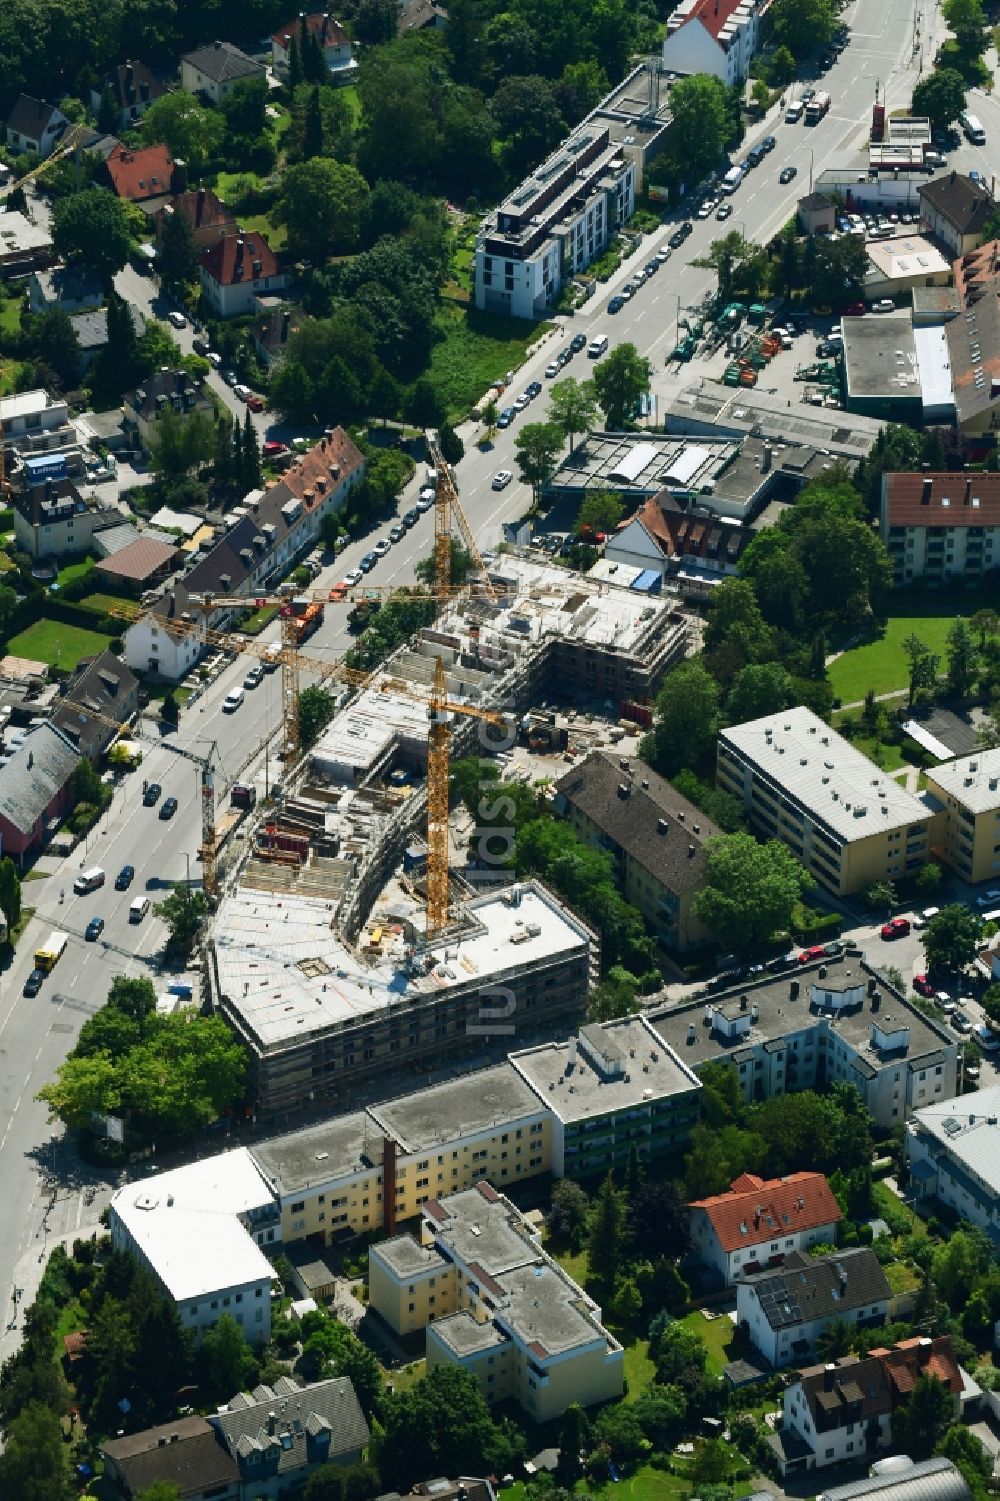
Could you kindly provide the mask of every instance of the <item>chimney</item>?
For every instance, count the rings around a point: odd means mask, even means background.
[[[283,345],[287,341],[290,323],[290,314],[287,310],[282,313],[282,319],[280,341]]]
[[[147,103],[150,99],[150,87],[148,81],[144,80],[139,84],[140,102]]]
[[[969,506],[971,499],[972,481],[968,477],[965,482],[965,489],[963,501],[963,506]]]
[[[125,68],[125,88],[128,94],[132,93],[134,86],[134,69],[132,63],[128,62]]]
[[[761,473],[766,473],[770,471],[772,460],[772,449],[770,443],[765,443],[763,450],[763,456],[761,468]]]
[[[929,505],[933,488],[933,479],[925,477],[922,482],[921,501],[921,505]]]
[[[835,1364],[831,1362],[826,1364],[824,1367],[823,1386],[825,1391],[830,1391],[833,1389],[836,1370]]]
[[[174,159],[172,163],[170,182],[170,191],[174,196],[183,193],[186,189],[186,162],[181,159]]]

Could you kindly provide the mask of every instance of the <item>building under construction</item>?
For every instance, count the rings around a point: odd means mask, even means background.
[[[422,1076],[448,1058],[485,1058],[551,1035],[555,1023],[580,1013],[598,968],[597,942],[588,928],[538,882],[531,882],[455,904],[454,919],[439,943],[425,940],[423,902],[403,902],[353,945],[336,931],[337,902],[332,895],[256,890],[245,884],[222,900],[214,925],[211,972],[215,1003],[246,1046],[250,1059],[249,1095],[264,1115],[297,1111],[322,1098],[346,1110],[377,1077],[408,1072]]]

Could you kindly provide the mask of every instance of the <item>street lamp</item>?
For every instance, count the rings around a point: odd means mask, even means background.
[[[808,148],[810,157],[809,182],[809,192],[811,193],[812,189],[814,166],[814,148]]]

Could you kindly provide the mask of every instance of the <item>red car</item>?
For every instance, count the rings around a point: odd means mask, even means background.
[[[259,413],[263,411],[265,407],[265,402],[259,395],[251,394],[247,399],[247,405],[250,410],[255,413]]]
[[[826,957],[825,945],[815,945],[801,951],[798,956],[798,961],[803,964]]]
[[[911,930],[911,925],[909,920],[903,917],[897,917],[884,924],[881,928],[881,936],[883,940],[892,940],[909,934]]]
[[[926,974],[919,974],[914,977],[913,982],[913,987],[921,996],[928,997],[933,997],[936,993],[934,987],[930,982]]]
[[[275,440],[268,440],[263,443],[261,452],[264,458],[269,458],[276,457],[288,452],[288,445],[283,442]]]

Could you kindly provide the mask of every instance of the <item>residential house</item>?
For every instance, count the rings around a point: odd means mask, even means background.
[[[229,42],[216,41],[185,54],[181,59],[180,75],[182,88],[189,93],[204,95],[212,104],[219,105],[240,81],[256,79],[266,80],[266,68]]]
[[[907,1125],[905,1143],[909,1165],[910,1191],[923,1203],[938,1201],[954,1213],[985,1231],[995,1241],[1000,1234],[1000,1086],[994,1085],[967,1096],[936,1101],[915,1112]]]
[[[940,803],[942,811],[936,823],[935,852],[967,882],[974,883],[1000,880],[1000,749],[992,748],[937,765],[926,772],[927,792]]]
[[[163,582],[177,567],[184,555],[178,543],[174,541],[167,542],[151,537],[141,537],[129,545],[98,561],[95,565],[94,571],[101,583],[140,594]]]
[[[251,331],[255,350],[259,361],[265,368],[269,367],[283,356],[289,336],[296,333],[308,317],[301,309],[278,309],[265,313],[256,320]]]
[[[241,1148],[123,1186],[113,1195],[109,1209],[113,1248],[128,1251],[142,1263],[175,1304],[181,1326],[198,1338],[225,1313],[236,1319],[250,1343],[266,1343],[270,1335],[272,1269],[262,1247],[275,1241],[280,1216],[273,1194],[248,1151]]]
[[[604,555],[606,560],[647,570],[654,569],[674,584],[686,598],[708,597],[719,583],[736,574],[740,558],[755,534],[752,529],[731,518],[719,515],[696,502],[687,505],[665,489],[641,506],[632,517],[622,523],[607,542]]]
[[[818,1244],[836,1244],[836,1227],[843,1215],[824,1174],[815,1172],[801,1172],[768,1181],[747,1172],[735,1180],[728,1191],[689,1204],[691,1244],[700,1261],[730,1286],[741,1276],[781,1264],[792,1251],[801,1251]]]
[[[136,60],[129,60],[117,66],[98,88],[91,88],[91,108],[96,113],[100,112],[106,91],[110,91],[118,113],[116,128],[124,132],[132,128],[142,117],[151,105],[168,91],[146,65]]]
[[[12,210],[4,204],[0,204],[0,278],[7,280],[26,276],[35,270],[50,266],[55,258],[50,231],[43,224],[37,224],[20,212]]]
[[[811,192],[797,201],[797,220],[802,233],[808,236],[833,232],[836,226],[837,209],[833,200],[820,192]]]
[[[247,516],[233,516],[227,533],[197,560],[181,582],[164,591],[125,635],[126,661],[139,672],[154,671],[174,682],[185,675],[204,648],[194,628],[191,596],[209,594],[233,597],[262,592],[276,583],[296,559],[316,543],[324,515],[340,510],[364,476],[364,458],[343,429],[333,429],[266,491],[252,493],[245,501]],[[208,623],[222,622],[229,612],[220,610]],[[179,629],[170,630],[169,621],[180,622]]]
[[[935,582],[957,577],[976,579],[1000,567],[1000,473],[964,470],[951,472],[887,473],[881,478],[880,531],[892,560],[897,584],[925,578]]]
[[[828,1363],[799,1370],[784,1389],[781,1426],[768,1438],[784,1477],[835,1464],[869,1463],[892,1444],[891,1419],[894,1409],[907,1400],[919,1375],[933,1375],[950,1393],[957,1422],[964,1381],[948,1336],[910,1338],[889,1348],[876,1348],[865,1357],[846,1355]]]
[[[219,317],[226,318],[254,313],[259,295],[278,292],[284,288],[285,277],[264,235],[252,233],[229,233],[219,238],[202,253],[199,272],[203,295]]]
[[[157,239],[162,240],[164,227],[169,217],[176,213],[186,218],[190,226],[194,242],[200,249],[206,249],[222,236],[237,232],[238,228],[236,218],[228,207],[211,189],[200,187],[179,193],[158,211],[156,222]]]
[[[767,7],[763,0],[682,0],[668,20],[662,55],[664,68],[685,75],[706,72],[731,86],[746,77],[757,47],[759,19]]]
[[[197,412],[214,420],[214,407],[205,393],[203,384],[183,370],[173,370],[164,368],[147,376],[142,385],[127,393],[123,399],[124,427],[137,444],[147,449],[155,434],[156,424],[163,413],[168,409],[184,419]]]
[[[240,1393],[208,1418],[220,1443],[237,1465],[242,1496],[255,1501],[299,1494],[311,1473],[323,1464],[349,1466],[360,1462],[371,1436],[350,1378],[338,1376],[303,1387],[289,1375],[278,1376],[272,1386],[260,1385],[251,1393]]]
[[[39,314],[56,307],[69,314],[95,309],[102,305],[104,298],[103,284],[99,276],[88,266],[80,262],[69,265],[58,264],[46,270],[32,271],[27,283],[30,312]]]
[[[207,1419],[191,1413],[158,1426],[104,1441],[100,1445],[105,1481],[116,1501],[134,1501],[155,1485],[175,1487],[182,1501],[243,1501],[238,1465],[226,1447],[219,1442],[218,1431]]]
[[[108,314],[105,306],[69,315],[80,346],[82,371],[87,372],[108,344]],[[126,305],[137,338],[142,336],[146,329],[145,319],[139,308],[130,303]]]
[[[336,83],[350,82],[356,73],[358,65],[352,54],[351,42],[341,25],[326,12],[310,12],[297,15],[272,35],[272,66],[275,73],[282,81],[287,80],[292,38],[301,46],[302,25],[306,27],[309,36],[319,44],[326,66]]]
[[[961,1472],[951,1460],[941,1457],[913,1463],[907,1456],[898,1456],[899,1462],[868,1478],[832,1487],[818,1496],[817,1501],[972,1501],[972,1492]]]
[[[11,473],[14,459],[22,460],[45,453],[60,453],[70,464],[74,450],[79,455],[80,441],[69,415],[69,408],[65,398],[53,397],[45,390],[37,388],[0,398],[0,427],[7,458],[7,473]]]
[[[71,678],[61,686],[62,696],[53,712],[52,723],[73,743],[79,754],[93,763],[98,762],[118,735],[120,728],[126,726],[138,712],[139,681],[127,665],[109,649],[95,657],[82,660]]]
[[[157,144],[137,151],[121,144],[113,150],[103,163],[102,172],[111,188],[119,198],[137,204],[152,218],[175,195],[185,189],[185,168],[175,161],[166,145]]]
[[[954,396],[954,416],[960,430],[967,437],[980,440],[980,450],[984,456],[993,453],[1000,424],[1000,259],[1000,241],[995,239],[963,254],[953,265],[955,287],[960,313],[945,324],[946,354]],[[988,198],[991,213],[994,200]]]
[[[876,1327],[885,1323],[892,1294],[886,1275],[872,1249],[865,1247],[815,1257],[799,1251],[790,1251],[781,1269],[742,1276],[736,1283],[738,1325],[768,1364],[777,1369],[801,1361],[814,1353],[819,1336],[834,1320],[861,1327]]]
[[[5,133],[7,146],[14,154],[33,153],[40,160],[47,158],[55,148],[70,122],[66,116],[54,105],[21,93],[15,102],[6,120]]]
[[[624,1383],[624,1351],[602,1323],[600,1308],[542,1248],[518,1209],[486,1182],[424,1205],[421,1240],[402,1235],[369,1248],[369,1303],[397,1335],[426,1329],[426,1366],[456,1365],[475,1375],[488,1402],[516,1401],[538,1424],[559,1417],[572,1403],[588,1406],[621,1397]]]
[[[18,472],[18,483],[12,487],[11,500],[17,545],[34,560],[61,560],[85,555],[90,551],[95,534],[101,528],[120,521],[120,513],[84,499],[66,473],[65,463],[60,454],[53,459],[29,459]],[[50,466],[58,476],[32,480],[32,470],[40,466]]]
[[[705,842],[722,831],[657,773],[640,763],[623,768],[620,758],[597,750],[556,782],[554,808],[567,817],[577,835],[589,844],[612,853],[618,873],[618,883],[628,900],[639,908],[662,948],[679,954],[709,940],[708,929],[693,916],[692,905],[705,880]]]
[[[973,181],[966,175],[953,170],[920,186],[919,190],[921,231],[933,236],[946,247],[952,258],[961,257],[983,244],[985,227],[994,212],[993,198],[986,186]]]
[[[45,721],[32,730],[0,769],[0,848],[23,868],[25,856],[42,845],[49,834],[55,831],[73,802],[72,781],[80,756],[69,737],[51,723]]]
[[[935,804],[906,790],[810,710],[802,705],[722,730],[717,741],[717,786],[739,800],[751,822],[765,835],[783,840],[821,885],[835,897],[865,890],[873,883],[910,877],[927,862]]]

